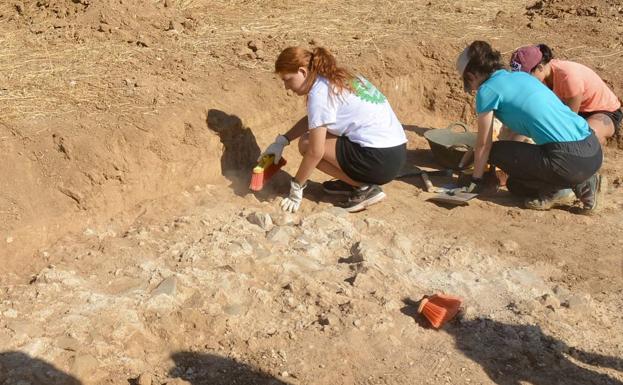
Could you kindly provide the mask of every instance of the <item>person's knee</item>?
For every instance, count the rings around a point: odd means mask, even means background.
[[[301,155],[305,155],[309,146],[309,137],[307,133],[306,133],[299,138],[298,144],[298,148],[299,152]]]
[[[587,123],[595,133],[601,144],[605,144],[606,140],[614,135],[615,128],[613,123],[609,116],[604,114],[598,113],[593,115],[592,115],[587,119]]]

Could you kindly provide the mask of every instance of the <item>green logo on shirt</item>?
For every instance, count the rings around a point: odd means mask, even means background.
[[[355,95],[361,99],[368,102],[376,104],[381,104],[386,101],[386,97],[373,85],[366,79],[361,77],[353,80],[352,85]]]

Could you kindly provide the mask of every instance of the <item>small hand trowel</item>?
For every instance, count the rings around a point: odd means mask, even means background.
[[[438,193],[427,200],[432,201],[454,205],[464,205],[468,204],[468,201],[472,199],[478,195],[478,194],[459,191],[461,189],[453,189]]]

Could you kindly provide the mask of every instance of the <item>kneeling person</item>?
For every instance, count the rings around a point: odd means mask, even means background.
[[[281,78],[287,90],[291,90],[298,95],[307,97],[307,116],[301,119],[286,133],[278,136],[262,155],[273,154],[277,163],[285,146],[295,139],[299,139],[298,147],[303,159],[292,182],[289,196],[282,201],[281,206],[285,211],[295,212],[300,206],[307,179],[316,168],[337,179],[323,183],[324,191],[330,194],[341,194],[350,196],[343,207],[350,212],[360,211],[384,198],[385,194],[380,186],[389,182],[397,176],[406,158],[406,138],[403,128],[384,95],[367,80],[337,65],[335,57],[324,48],[319,47],[311,51],[298,47],[288,47],[280,54],[275,63],[275,71]]]

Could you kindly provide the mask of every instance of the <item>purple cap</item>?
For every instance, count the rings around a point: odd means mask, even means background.
[[[529,46],[522,47],[513,52],[511,59],[510,64],[512,71],[521,71],[529,73],[541,62],[543,56],[541,51],[539,47],[535,45]]]

